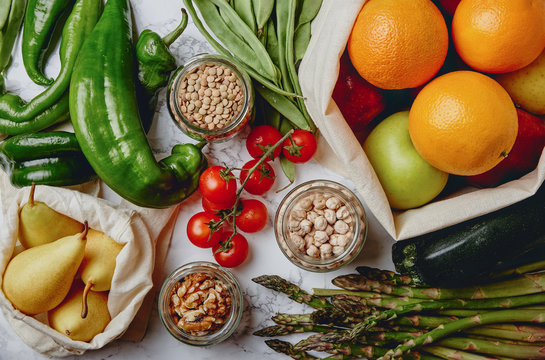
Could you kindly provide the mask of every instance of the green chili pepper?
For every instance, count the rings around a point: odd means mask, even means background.
[[[19,187],[31,185],[32,183],[59,186],[63,186],[79,184],[97,178],[95,173],[82,153],[74,134],[62,131],[27,134],[12,137],[0,142],[0,162],[5,172],[9,175],[12,184]]]
[[[171,72],[177,68],[176,60],[169,50],[169,46],[182,34],[186,27],[188,22],[188,16],[184,8],[182,10],[182,20],[178,27],[166,36],[162,38],[156,33],[148,29],[144,30],[140,35],[135,47],[135,51],[138,64],[138,73],[137,96],[140,112],[141,119],[146,133],[151,126],[154,114],[157,104],[157,96],[160,89],[167,85]]]
[[[13,135],[41,130],[68,118],[68,88],[74,65],[81,47],[85,39],[92,31],[100,16],[102,5],[100,0],[78,0],[75,5],[63,29],[60,49],[61,69],[58,77],[47,89],[27,103],[17,95],[11,94],[6,94],[0,97],[0,133]]]
[[[76,136],[84,154],[101,179],[119,195],[140,206],[162,208],[178,204],[197,189],[199,175],[205,168],[207,163],[198,146],[188,144],[175,146],[170,156],[157,163],[148,143],[140,122],[135,91],[134,68],[131,43],[131,21],[128,0],[109,0],[105,6],[103,14],[95,28],[84,44],[73,73],[70,88],[70,112]]]
[[[2,8],[0,11],[0,74],[6,69],[10,61],[12,49],[17,35],[20,29],[25,10],[26,0],[2,0],[0,5]]]
[[[22,44],[22,49],[23,63],[29,77],[38,85],[48,85],[52,83],[52,80],[47,78],[43,72],[43,64],[55,30],[55,26],[61,26],[61,20],[64,13],[70,10],[75,0],[29,0],[24,21]]]

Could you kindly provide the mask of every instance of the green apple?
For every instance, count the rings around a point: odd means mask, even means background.
[[[391,207],[397,209],[409,209],[423,205],[435,198],[444,188],[448,179],[448,174],[433,167],[420,156],[414,147],[410,138],[408,126],[409,112],[405,111],[396,113],[385,119],[371,132],[364,143],[363,148],[370,162],[373,167],[389,201]]]
[[[540,56],[529,65],[519,70],[509,73],[497,75],[496,80],[503,86],[513,99],[520,107],[529,112],[540,115],[545,114],[545,50]]]

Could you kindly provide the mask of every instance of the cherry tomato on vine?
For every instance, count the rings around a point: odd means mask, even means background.
[[[199,185],[202,196],[215,203],[228,203],[235,200],[236,196],[236,190],[237,188],[236,181],[232,173],[226,173],[226,169],[221,166],[212,166],[205,170],[201,175],[199,179]]]
[[[275,179],[275,173],[273,169],[269,163],[263,162],[257,169],[253,171],[248,180],[244,188],[248,193],[256,195],[261,195],[267,192],[273,186]],[[243,169],[248,169],[240,171],[240,181],[242,185],[248,175],[250,169],[259,161],[257,158],[246,163],[243,167]]]
[[[214,252],[214,257],[218,264],[224,267],[230,268],[235,267],[243,263],[246,258],[247,258],[249,250],[249,246],[247,241],[245,237],[239,234],[235,234],[230,240],[226,240],[219,243],[212,248],[213,254]],[[230,233],[225,233],[225,239],[229,239]]]
[[[291,136],[284,141],[283,146],[283,153],[286,158],[290,161],[294,163],[302,163],[306,162],[312,158],[315,153],[317,148],[317,144],[316,139],[312,133],[306,130],[296,129]]]
[[[224,231],[221,229],[211,234],[210,226],[208,225],[211,221],[216,222],[220,222],[220,217],[214,214],[207,212],[199,212],[192,216],[188,222],[187,227],[187,235],[190,241],[196,246],[202,248],[210,248],[218,244],[224,238]]]
[[[236,225],[241,231],[249,233],[254,233],[259,231],[263,229],[267,223],[268,217],[268,212],[266,207],[261,201],[254,199],[244,199],[240,201],[243,208],[242,209],[240,214],[236,218]]]
[[[252,157],[257,158],[261,157],[268,148],[276,143],[282,139],[282,135],[279,130],[269,125],[260,125],[262,126],[255,127],[250,133],[246,141],[246,147],[249,153]],[[280,146],[276,147],[270,157],[271,161],[272,160],[280,155],[282,149],[280,144]]]
[[[236,197],[231,201],[227,203],[216,203],[209,200],[206,197],[202,196],[202,201],[201,199],[203,209],[208,212],[216,214],[219,210],[227,209],[231,209],[235,203]]]

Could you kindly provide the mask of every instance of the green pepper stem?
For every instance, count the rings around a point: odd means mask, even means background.
[[[182,19],[180,23],[177,28],[175,28],[172,32],[168,34],[164,37],[162,39],[166,46],[169,47],[183,32],[187,26],[188,22],[188,15],[185,9],[183,8],[181,9],[182,13]]]

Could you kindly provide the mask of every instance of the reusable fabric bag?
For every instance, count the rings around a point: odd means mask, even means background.
[[[339,109],[331,97],[339,72],[339,59],[344,51],[353,25],[366,0],[324,0],[321,10],[312,25],[312,38],[301,64],[299,75],[303,94],[306,98],[307,109],[322,135],[316,159],[324,165],[352,180],[367,206],[380,223],[395,240],[402,240],[443,228],[499,209],[522,200],[534,194],[543,182],[545,177],[545,160],[543,153],[536,170],[521,178],[491,189],[465,188],[447,197],[439,198],[428,204],[419,208],[403,211],[392,211],[381,185],[360,144],[345,121]]]

